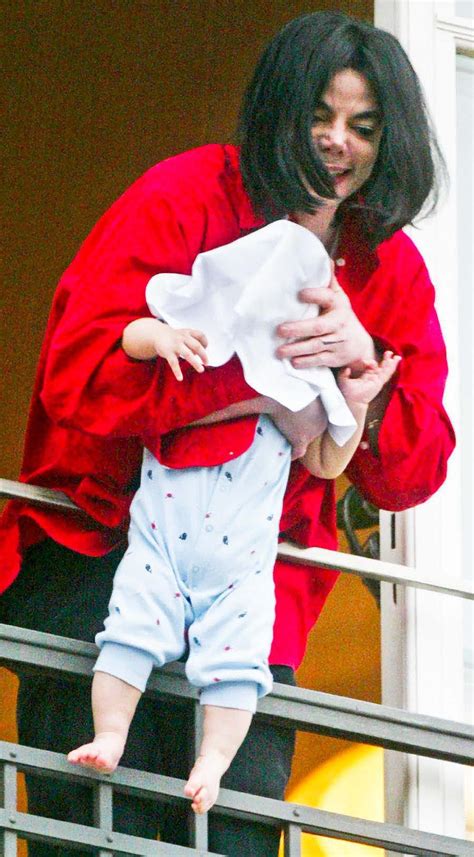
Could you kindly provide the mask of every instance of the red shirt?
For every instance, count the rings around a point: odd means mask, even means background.
[[[123,328],[133,319],[148,314],[144,289],[151,275],[162,272],[189,274],[197,254],[228,243],[264,224],[254,215],[239,173],[238,152],[233,146],[208,145],[167,160],[155,166],[130,187],[100,220],[59,282],[40,358],[26,437],[21,480],[63,490],[88,514],[83,516],[10,502],[0,523],[3,591],[17,575],[23,549],[47,535],[61,543],[87,555],[102,555],[126,538],[128,506],[137,484],[143,444],[171,466],[219,464],[243,452],[253,440],[256,417],[178,431],[204,415],[257,395],[245,382],[238,359],[200,374],[183,365],[184,379],[180,384],[162,359],[144,363],[128,359],[120,345]],[[379,436],[379,457],[360,447],[347,471],[367,499],[385,509],[401,510],[426,500],[442,484],[455,437],[441,402],[446,376],[445,350],[434,308],[434,291],[422,258],[408,237],[401,231],[370,252],[355,215],[345,217],[337,255],[346,262],[337,268],[338,280],[349,296],[354,310],[371,335],[403,357]],[[278,561],[275,571],[277,610],[271,662],[298,666],[304,653],[306,639],[337,576],[329,571],[310,570]],[[292,464],[280,528],[284,538],[305,545],[336,547],[334,483],[311,476],[299,463]]]

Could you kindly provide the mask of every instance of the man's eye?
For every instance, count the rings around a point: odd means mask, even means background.
[[[354,130],[361,136],[367,139],[369,139],[373,137],[375,133],[376,129],[371,126],[362,126],[356,125],[358,126],[353,126]]]
[[[316,114],[313,118],[312,123],[313,125],[323,123],[327,121],[327,117],[324,116],[320,114]]]

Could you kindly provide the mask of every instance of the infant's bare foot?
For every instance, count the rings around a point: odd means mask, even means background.
[[[192,799],[192,808],[197,814],[202,814],[208,811],[214,804],[218,795],[221,778],[228,766],[229,762],[222,754],[216,752],[199,756],[191,772],[187,783],[184,789],[184,794],[188,797]]]
[[[116,769],[124,750],[124,741],[118,734],[111,732],[105,732],[97,735],[92,742],[84,745],[70,752],[67,757],[68,761],[74,764],[80,764],[86,767],[89,767],[101,773],[111,773]]]

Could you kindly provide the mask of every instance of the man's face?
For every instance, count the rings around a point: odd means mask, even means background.
[[[334,76],[315,108],[312,130],[313,141],[319,155],[333,179],[338,201],[342,201],[356,192],[368,179],[376,162],[382,133],[380,112],[368,82],[364,76],[356,71],[348,69],[339,72]]]

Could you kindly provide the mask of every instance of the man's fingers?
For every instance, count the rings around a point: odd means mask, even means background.
[[[338,339],[336,334],[327,332],[321,335],[312,336],[312,337],[285,343],[279,346],[276,350],[276,357],[291,359],[302,356],[312,357],[322,353],[331,352],[334,346],[341,346],[344,340]]]
[[[326,340],[340,341],[341,337],[341,327],[334,324],[335,320],[332,315],[323,315],[314,318],[304,319],[294,323],[286,322],[277,328],[277,335],[289,341],[282,343],[279,347],[291,346],[303,342]]]
[[[299,291],[298,297],[301,302],[318,306],[321,312],[318,316],[297,321],[289,320],[279,325],[276,330],[277,335],[283,338],[300,338],[304,336],[325,334],[334,330],[334,320],[341,322],[347,314],[347,297],[335,279],[335,285],[324,288],[305,288]]]
[[[301,369],[318,367],[323,366],[331,368],[339,368],[341,364],[341,358],[332,352],[327,350],[324,350],[316,354],[301,356],[292,358],[291,361],[292,366],[296,369]]]
[[[307,355],[312,355],[322,350],[326,349],[319,340],[313,338],[311,339],[304,339],[283,344],[276,349],[276,355],[279,357],[283,357],[291,359],[298,356]]]
[[[329,284],[329,288],[334,292],[338,292],[343,291],[343,290],[338,281],[335,275],[335,270],[334,263],[332,263],[332,274],[331,279]]]
[[[316,303],[321,306],[321,301],[333,303],[336,295],[345,294],[334,273],[334,268],[332,271],[330,280],[327,286],[318,288],[306,287],[300,290],[298,294],[299,299],[303,302]]]
[[[298,292],[298,299],[304,303],[309,303],[318,305],[323,310],[328,310],[333,308],[335,303],[335,290],[332,286],[332,279],[330,285],[324,288],[304,288]]]

